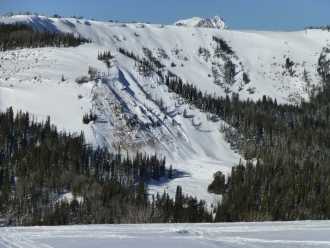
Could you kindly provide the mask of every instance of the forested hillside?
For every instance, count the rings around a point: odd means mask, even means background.
[[[214,175],[214,181],[209,187],[209,191],[223,194],[223,201],[219,204],[215,221],[222,221],[286,220],[315,219],[330,219],[330,201],[328,196],[330,189],[330,127],[329,123],[330,113],[330,73],[329,60],[325,59],[329,51],[326,47],[319,57],[317,70],[322,86],[316,94],[310,94],[310,102],[303,102],[298,105],[279,105],[269,97],[256,102],[239,100],[234,94],[231,104],[226,106],[228,113],[224,118],[229,125],[220,127],[226,141],[230,143],[232,148],[241,153],[247,161],[246,165],[240,162],[237,166],[234,166],[226,181],[224,175],[220,172]],[[256,163],[252,164],[253,159]]]
[[[166,222],[203,222],[212,220],[204,201],[199,201],[195,198],[182,195],[182,188],[178,186],[175,201],[166,194],[153,196],[152,201],[149,199],[148,186],[150,179],[158,180],[165,175],[165,158],[138,153],[133,159],[128,156],[121,158],[119,150],[118,155],[111,154],[105,149],[99,149],[92,151],[91,146],[85,143],[84,134],[73,136],[69,133],[59,133],[48,117],[45,123],[36,123],[29,113],[20,112],[15,115],[11,107],[5,112],[0,114],[0,213],[10,225],[47,225],[113,223],[143,223]],[[73,199],[60,199],[60,196],[67,192],[72,192]]]

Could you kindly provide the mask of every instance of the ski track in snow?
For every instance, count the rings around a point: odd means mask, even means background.
[[[10,227],[0,228],[0,247],[38,247],[42,248],[51,247],[82,247],[183,247],[295,247],[323,247],[330,246],[330,239],[329,235],[330,227],[330,221],[297,221],[293,222],[274,222],[252,223],[228,223],[206,224],[151,224],[129,225],[82,225],[47,227]]]

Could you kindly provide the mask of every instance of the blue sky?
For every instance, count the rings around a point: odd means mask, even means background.
[[[27,11],[34,12],[48,16],[52,15],[56,13],[64,17],[77,16],[82,16],[87,19],[93,19],[104,21],[112,20],[125,21],[134,21],[169,24],[181,19],[185,19],[197,16],[200,17],[212,17],[217,15],[224,19],[230,29],[271,30],[300,30],[307,26],[321,26],[330,25],[330,0],[0,0],[0,16],[11,11],[14,13],[21,11]]]

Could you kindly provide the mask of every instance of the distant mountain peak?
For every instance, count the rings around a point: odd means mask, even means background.
[[[216,15],[212,18],[204,18],[194,17],[189,19],[177,21],[172,25],[179,26],[198,27],[209,28],[224,29],[228,29],[228,27],[226,24],[223,19]]]

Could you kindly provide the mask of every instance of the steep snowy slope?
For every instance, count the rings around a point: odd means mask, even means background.
[[[4,109],[10,106],[17,110],[28,110],[40,120],[49,114],[52,121],[60,130],[65,129],[72,133],[84,131],[88,141],[93,142],[94,146],[108,146],[110,150],[117,152],[120,146],[123,155],[128,151],[133,154],[138,150],[167,157],[167,167],[172,165],[175,170],[175,179],[151,183],[150,187],[152,191],[175,193],[176,185],[182,185],[184,192],[206,199],[210,203],[214,201],[215,196],[206,192],[207,185],[211,182],[213,173],[220,170],[226,174],[234,163],[238,163],[240,155],[231,150],[229,145],[223,141],[222,135],[218,130],[222,120],[208,121],[206,114],[199,111],[169,90],[156,73],[151,72],[143,77],[138,71],[138,67],[135,61],[118,52],[119,47],[132,52],[141,58],[146,57],[146,47],[160,63],[164,74],[170,71],[204,92],[224,96],[233,92],[239,92],[241,98],[259,99],[264,95],[276,98],[278,103],[291,102],[299,102],[301,98],[307,99],[308,94],[319,81],[315,73],[318,57],[324,46],[329,46],[330,32],[318,30],[310,30],[295,32],[279,32],[239,31],[158,25],[154,24],[132,24],[108,23],[67,18],[60,19],[35,16],[16,16],[9,18],[1,18],[0,22],[12,23],[18,21],[28,23],[32,26],[57,32],[72,32],[94,42],[74,48],[59,48],[25,49],[0,53],[0,108]],[[223,57],[214,57],[217,44],[211,37],[223,38],[236,54],[228,56],[235,66],[234,80],[230,83],[214,84],[213,66],[220,73],[226,61]],[[79,86],[75,81],[78,76],[87,75],[89,66],[96,68],[104,77],[96,85],[94,81]],[[111,51],[113,65],[109,75],[105,64],[97,59],[98,51]],[[88,125],[82,124],[82,116],[91,110],[98,115],[97,121]],[[291,74],[284,66],[288,57],[293,64]],[[309,72],[309,83],[303,81],[302,76],[304,69]],[[250,82],[243,83],[243,72],[249,72]],[[160,100],[167,109],[166,117],[159,107]],[[127,125],[128,118],[134,118],[134,125]],[[185,109],[187,113],[187,118],[182,117]],[[63,73],[65,82],[60,81]]]
[[[197,27],[209,28],[224,29],[228,29],[228,27],[226,23],[218,16],[214,16],[213,18],[202,18],[196,17],[184,20],[181,20],[174,23],[173,25],[178,26]]]

